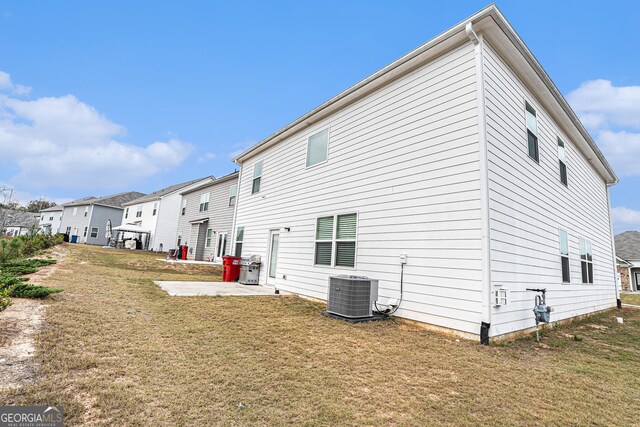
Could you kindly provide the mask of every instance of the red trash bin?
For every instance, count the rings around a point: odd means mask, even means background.
[[[227,256],[223,256],[223,282],[234,282],[238,281],[240,273],[241,263],[242,257]]]
[[[181,248],[181,257],[179,257],[183,260],[187,260],[188,246],[184,245],[182,245]]]

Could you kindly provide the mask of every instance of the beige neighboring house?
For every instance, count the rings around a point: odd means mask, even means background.
[[[213,255],[213,262],[222,263],[222,256],[230,254],[231,250],[232,232],[237,189],[238,171],[209,183],[181,192],[182,200],[180,207],[176,240],[176,247],[180,245],[188,245],[188,260],[205,260]]]
[[[640,291],[640,232],[636,231],[627,231],[615,236],[616,259],[618,278],[618,284],[622,291]]]

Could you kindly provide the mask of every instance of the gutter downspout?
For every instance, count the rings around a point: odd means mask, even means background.
[[[616,300],[616,304],[618,309],[622,309],[622,305],[619,293],[617,282],[616,254],[615,253],[615,241],[613,231],[610,198],[610,194],[609,190],[610,186],[615,184],[606,184],[606,189],[608,209],[610,232],[611,244],[613,265],[613,269],[614,289]],[[631,274],[629,274],[630,285],[631,283]]]
[[[235,249],[237,234],[236,228],[237,226],[237,212],[239,204],[241,183],[243,168],[242,164],[235,161],[235,162],[239,167],[239,172],[236,185],[237,185],[236,194],[236,199],[234,209],[233,221],[231,233],[232,233],[231,243],[230,250],[233,249],[233,256],[235,256]]]
[[[489,196],[488,175],[488,150],[486,130],[486,116],[483,49],[484,45],[483,36],[475,33],[472,22],[468,22],[465,27],[465,32],[474,45],[475,55],[475,63],[477,91],[478,130],[481,212],[482,281],[481,302],[482,309],[480,331],[480,342],[484,345],[489,345],[490,328],[492,315],[491,294],[491,253]]]

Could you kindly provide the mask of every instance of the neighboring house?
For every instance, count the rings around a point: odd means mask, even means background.
[[[107,245],[107,240],[105,234],[107,221],[110,219],[113,227],[120,225],[123,215],[123,204],[140,197],[145,194],[136,192],[127,192],[114,195],[102,197],[89,197],[65,204],[60,225],[60,232],[68,234],[71,242],[84,243],[98,245]]]
[[[239,155],[234,161],[241,165],[234,242],[242,244],[242,254],[262,256],[261,284],[312,297],[326,299],[328,276],[342,274],[367,276],[379,280],[379,303],[401,298],[401,277],[404,291],[397,315],[475,336],[497,336],[534,327],[534,293],[526,288],[546,288],[552,322],[616,306],[617,300],[608,188],[618,181],[611,167],[552,81],[497,8],[493,4],[346,90]]]
[[[213,176],[194,180],[171,186],[123,204],[124,209],[121,224],[134,224],[151,231],[148,249],[155,251],[162,251],[170,249],[174,243],[177,231],[181,198],[180,192],[189,190],[214,181]]]
[[[0,209],[0,218],[2,218],[1,224],[4,224],[4,230],[0,230],[0,234],[11,237],[22,235],[26,235],[30,230],[37,229],[40,216],[40,214],[31,212],[7,209]]]
[[[232,238],[231,233],[233,226],[233,218],[236,201],[238,171],[209,183],[181,192],[182,198],[179,213],[178,228],[175,241],[176,247],[182,244],[188,246],[188,260],[206,260],[210,255],[214,255],[214,262],[222,262],[222,256],[230,253],[231,242]]]
[[[47,234],[57,234],[60,230],[60,226],[62,218],[62,214],[64,210],[64,205],[58,205],[45,209],[43,209],[40,213],[39,227],[41,231]]]
[[[615,246],[617,266],[617,270],[619,277],[619,285],[623,291],[640,291],[640,232],[636,231],[627,231],[615,236]]]

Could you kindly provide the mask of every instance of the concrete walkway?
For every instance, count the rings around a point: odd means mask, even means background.
[[[165,258],[158,258],[157,261],[163,261],[168,263],[181,264],[196,264],[207,265],[222,266],[222,263],[220,262],[196,261],[198,260],[168,260]]]
[[[242,285],[235,282],[198,282],[176,281],[155,281],[154,283],[159,286],[171,296],[276,296],[275,289],[267,287],[260,286]]]

